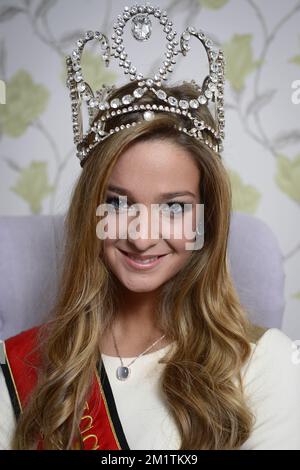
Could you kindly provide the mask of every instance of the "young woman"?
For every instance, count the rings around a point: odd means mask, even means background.
[[[227,247],[231,209],[231,191],[228,175],[219,154],[204,143],[179,130],[186,126],[186,117],[181,114],[157,111],[151,120],[143,119],[143,111],[114,116],[106,122],[107,129],[124,124],[124,128],[96,145],[82,163],[83,169],[74,190],[65,223],[65,254],[57,303],[48,322],[3,341],[3,362],[0,380],[0,448],[16,449],[300,449],[300,369],[293,357],[292,341],[276,327],[266,330],[251,325],[235,290],[227,263]],[[194,231],[200,235],[203,228],[196,227],[196,204],[204,204],[205,237],[201,249],[187,250],[187,237],[174,238],[180,218],[188,217],[183,204],[190,204]],[[117,237],[99,238],[97,208],[106,202],[113,208],[106,221],[117,224]],[[160,222],[165,220],[172,236],[166,237],[160,226],[159,238],[151,235],[151,204],[161,205]],[[185,83],[164,91],[179,99],[193,99],[197,95],[193,86]],[[148,210],[140,217],[140,229],[145,236],[136,237],[130,224],[133,218],[131,211],[137,204],[143,204]],[[215,123],[206,106],[201,106],[194,112],[214,129]],[[114,91],[113,99],[132,93],[138,83],[132,82]],[[159,100],[147,91],[139,102],[159,104]],[[203,133],[208,142],[215,143],[213,135],[204,129]],[[121,227],[121,215],[128,214],[127,225]],[[139,121],[137,125],[126,127],[132,121]]]

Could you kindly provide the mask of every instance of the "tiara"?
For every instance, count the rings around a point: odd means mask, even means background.
[[[193,27],[187,27],[180,37],[180,42],[176,39],[177,33],[172,27],[173,23],[168,19],[167,12],[147,3],[143,5],[126,6],[113,26],[114,31],[110,41],[106,35],[98,31],[87,31],[84,36],[77,40],[76,47],[66,58],[67,78],[66,84],[70,91],[74,140],[81,166],[93,148],[109,136],[126,128],[137,125],[140,121],[135,121],[106,130],[105,123],[110,119],[119,115],[138,111],[142,111],[142,120],[152,120],[157,112],[177,113],[185,117],[185,127],[175,126],[179,130],[201,141],[210,148],[219,153],[223,151],[224,127],[224,103],[223,99],[225,66],[224,54],[203,31],[197,30]],[[102,84],[100,89],[94,92],[84,78],[81,67],[81,56],[86,43],[95,40],[100,43],[100,54],[107,68],[112,57],[116,58],[123,69],[125,75],[129,76],[130,81],[136,81],[137,85],[131,94],[126,93],[119,98],[113,98],[112,94],[117,86]],[[205,78],[201,86],[194,80],[189,81],[196,89],[195,99],[178,99],[174,96],[168,94],[163,87],[164,82],[168,83],[168,76],[173,72],[178,54],[186,56],[190,48],[190,41],[193,36],[198,39],[205,49],[209,64],[209,73]],[[144,77],[132,63],[125,49],[123,42],[124,29],[127,23],[131,21],[131,32],[134,38],[139,41],[146,41],[150,38],[152,31],[152,17],[156,18],[162,26],[166,35],[167,45],[162,62],[154,76]],[[199,120],[193,113],[201,106],[213,104],[216,129],[203,120]],[[156,102],[162,104],[142,104],[140,100],[146,92],[152,93],[156,98]],[[88,130],[83,134],[83,121],[82,108],[83,104],[87,107],[88,117]],[[212,135],[217,143],[215,145],[205,137],[204,130]],[[87,135],[94,134],[93,140],[87,141]],[[99,120],[94,119],[101,109]]]

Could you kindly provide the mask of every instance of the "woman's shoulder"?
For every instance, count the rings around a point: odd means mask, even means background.
[[[262,329],[263,331],[261,335],[256,342],[256,346],[267,348],[268,346],[273,348],[275,344],[279,349],[284,349],[282,350],[291,349],[294,342],[288,335],[278,328],[273,327],[271,328]]]
[[[273,327],[268,329],[264,329],[256,341],[251,342],[252,353],[248,362],[245,368],[245,374],[255,374],[258,372],[263,372],[270,377],[275,374],[276,377],[281,372],[284,376],[291,375],[300,378],[300,351],[297,347],[297,341],[292,340],[288,335],[278,328]]]
[[[285,333],[283,331],[276,327],[271,327],[273,328],[268,328],[264,329],[263,333],[260,337],[257,342],[257,344],[261,345],[261,344],[265,345],[276,344],[280,347],[286,348],[287,346],[291,348],[291,344],[295,342]]]
[[[13,420],[13,412],[17,418],[20,413],[22,408],[22,403],[31,391],[37,380],[37,373],[40,363],[39,333],[41,324],[23,331],[6,339],[0,340],[0,418],[5,417],[5,421],[8,423],[8,427],[11,427]],[[0,443],[3,442],[2,430],[0,425]]]
[[[1,342],[7,342],[12,341],[16,342],[21,341],[28,338],[33,339],[31,338],[35,337],[38,332],[43,325],[44,324],[39,324],[41,325],[36,325],[31,327],[24,330],[19,331],[5,339],[1,338],[0,339]]]
[[[256,420],[254,429],[251,437],[244,448],[253,449],[300,449],[300,354],[297,348],[297,342],[292,340],[287,334],[277,328],[270,328],[263,333],[256,343],[251,343],[252,354],[244,369],[243,378],[244,390],[255,415]]]
[[[1,362],[4,356],[9,351],[21,357],[28,352],[36,347],[38,341],[38,337],[41,330],[43,324],[37,325],[17,333],[5,339],[0,339],[0,356]]]
[[[300,360],[297,362],[297,341],[291,339],[288,335],[278,328],[272,327],[273,328],[266,329],[256,342],[254,346],[255,354],[269,362],[269,361],[274,362],[274,360],[279,361],[279,363],[287,363],[290,365],[295,365],[300,364]]]

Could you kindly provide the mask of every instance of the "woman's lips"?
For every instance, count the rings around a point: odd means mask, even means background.
[[[136,259],[131,258],[128,253],[124,251],[119,249],[120,253],[121,253],[123,258],[129,266],[133,267],[137,269],[146,270],[158,265],[162,262],[163,258],[164,258],[169,254],[162,255],[158,255],[158,257],[152,261],[147,262],[147,263],[140,261],[140,262]],[[144,255],[144,259],[148,259],[145,257]],[[151,258],[151,256],[148,257]]]

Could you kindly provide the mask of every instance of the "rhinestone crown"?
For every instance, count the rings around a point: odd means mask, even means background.
[[[137,120],[105,131],[105,121],[119,114],[142,111],[143,120],[152,120],[156,112],[163,112],[183,114],[188,119],[191,125],[187,127],[178,127],[179,130],[201,141],[210,148],[219,153],[223,151],[224,127],[224,104],[223,97],[225,78],[225,62],[223,53],[204,32],[189,26],[181,35],[179,44],[176,38],[177,33],[172,27],[173,23],[168,18],[167,13],[159,8],[146,3],[145,5],[126,6],[114,25],[114,31],[109,42],[106,35],[98,31],[87,31],[84,36],[78,39],[75,49],[66,57],[67,77],[67,86],[70,91],[73,124],[74,142],[77,148],[77,155],[82,166],[92,148],[112,134],[138,124]],[[131,94],[126,94],[120,98],[111,99],[111,92],[116,89],[115,85],[102,85],[101,89],[94,92],[84,79],[81,67],[81,57],[85,44],[93,39],[100,43],[100,51],[106,67],[108,67],[111,57],[115,57],[131,81],[137,80],[138,85]],[[204,47],[207,54],[209,65],[209,74],[205,78],[201,87],[195,80],[191,81],[197,91],[197,99],[178,99],[174,96],[170,96],[161,87],[163,83],[173,71],[178,54],[185,56],[190,49],[190,40],[192,36],[198,39]],[[123,32],[127,22],[131,21],[131,31],[134,38],[139,41],[146,41],[150,38],[152,31],[151,16],[157,19],[162,26],[166,35],[167,43],[164,60],[158,70],[153,77],[144,77],[131,62],[123,44]],[[203,121],[196,118],[192,113],[201,105],[207,105],[214,103],[214,119],[217,127],[215,129]],[[148,89],[163,103],[161,105],[139,104],[139,100]],[[82,104],[87,105],[89,125],[87,132],[83,134]],[[213,135],[218,144],[214,145],[201,134],[204,129]],[[93,142],[87,143],[86,138],[93,131],[94,137]],[[94,120],[100,109],[102,112],[100,120]]]

